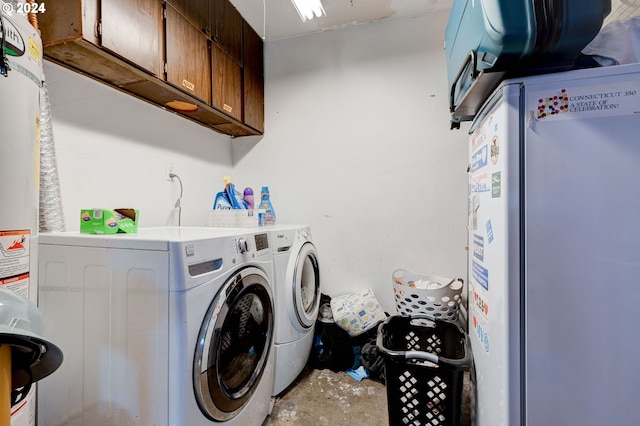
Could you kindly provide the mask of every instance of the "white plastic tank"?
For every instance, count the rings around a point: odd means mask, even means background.
[[[37,304],[37,252],[40,145],[40,92],[43,82],[42,44],[40,36],[28,21],[26,15],[18,13],[16,2],[0,0],[0,215],[0,287],[21,294]],[[35,385],[28,397],[11,408],[11,426],[35,425]]]

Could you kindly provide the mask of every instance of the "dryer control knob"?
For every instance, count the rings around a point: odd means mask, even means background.
[[[240,253],[242,254],[246,253],[249,249],[248,246],[248,244],[245,238],[240,238],[238,241],[238,248]]]

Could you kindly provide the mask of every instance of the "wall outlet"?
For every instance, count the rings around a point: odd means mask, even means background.
[[[171,181],[173,179],[169,176],[172,174],[177,174],[176,170],[176,166],[173,164],[167,164],[165,173],[166,179],[167,181]]]

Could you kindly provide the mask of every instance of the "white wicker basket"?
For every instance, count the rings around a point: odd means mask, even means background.
[[[257,227],[261,225],[260,220],[260,210],[232,209],[228,209],[224,210],[220,209],[215,210],[210,210],[208,214],[208,220],[207,225],[211,227],[227,227],[242,228]]]
[[[417,313],[428,314],[438,319],[457,320],[464,281],[460,278],[449,278],[419,274],[402,269],[396,269],[392,275],[396,308],[401,315],[409,315]]]

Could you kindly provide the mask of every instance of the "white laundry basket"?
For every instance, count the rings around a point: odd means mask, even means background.
[[[398,269],[392,272],[395,299],[398,312],[402,315],[410,315],[418,313],[427,314],[437,319],[444,319],[453,321],[457,319],[462,298],[461,297],[464,281],[460,278],[448,278],[437,276],[420,274],[402,269]]]

